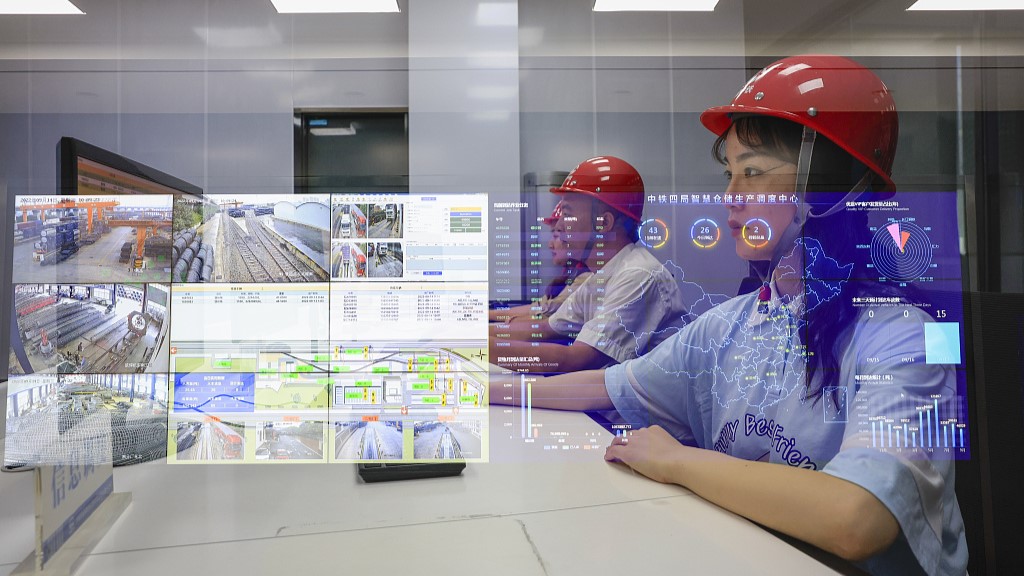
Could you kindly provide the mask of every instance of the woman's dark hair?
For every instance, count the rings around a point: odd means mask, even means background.
[[[766,116],[741,116],[734,120],[732,130],[743,145],[770,155],[781,160],[796,164],[798,159],[803,129],[801,125],[784,119]],[[867,169],[863,164],[853,158],[828,138],[818,135],[815,141],[807,186],[807,192],[845,193],[855,185]],[[721,164],[726,164],[725,147],[728,131],[715,140],[712,149],[713,157]]]
[[[841,293],[818,304],[806,312],[801,332],[801,340],[806,346],[806,397],[818,400],[825,389],[852,383],[838,382],[842,353],[858,315],[858,308],[853,305],[853,298],[867,296],[908,297],[908,291],[879,284],[868,269],[864,251],[856,248],[857,244],[870,241],[867,212],[842,210],[825,218],[808,218],[801,229],[801,238],[817,240],[826,255],[842,266],[855,265],[849,278],[819,278],[815,280],[843,280]],[[814,205],[816,196],[836,201],[859,181],[867,168],[826,137],[818,135],[815,142],[808,179],[806,201]],[[743,116],[734,120],[733,129],[742,145],[791,163],[797,163],[803,130],[801,125],[787,120],[764,116]],[[715,159],[725,164],[724,150],[727,133],[717,139],[712,150]],[[838,392],[832,398],[838,403]]]

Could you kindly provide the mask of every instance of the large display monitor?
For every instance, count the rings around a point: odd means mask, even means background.
[[[202,196],[202,188],[171,175],[121,155],[71,137],[62,137],[57,146],[57,195],[78,196],[120,194],[184,194]]]
[[[172,287],[170,439],[169,458],[172,462],[400,462],[479,461],[487,459],[487,257],[486,194],[446,195],[315,194],[309,195],[208,195],[202,204],[185,207],[196,214],[196,226],[176,230],[186,241]]]
[[[116,464],[166,456],[171,463],[412,462],[479,461],[487,459],[487,337],[488,211],[486,195],[282,194],[204,194],[196,187],[131,160],[70,138],[59,144],[60,190],[66,194],[15,197],[14,266],[7,431],[7,465],[31,464],[52,458],[63,429],[95,410],[111,410],[125,426],[125,445],[114,448]]]
[[[68,453],[62,442],[63,433],[99,409],[112,412],[117,427],[113,457],[117,465],[164,456],[166,442],[166,403],[168,391],[169,316],[174,198],[201,197],[201,189],[180,179],[120,155],[72,138],[62,138],[57,147],[57,190],[51,195],[15,195],[11,232],[13,268],[10,308],[9,390],[7,407],[6,466],[18,466],[59,459]]]

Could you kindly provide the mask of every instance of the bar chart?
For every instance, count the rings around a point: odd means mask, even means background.
[[[949,398],[937,394],[927,398],[906,399],[901,398],[886,402],[888,414],[868,415],[866,419],[868,425],[864,432],[870,431],[870,447],[889,452],[922,451],[928,453],[939,451],[961,457],[968,453],[969,441],[966,419],[963,413],[963,403],[959,397]]]
[[[520,430],[522,439],[534,439],[539,437],[539,429],[534,426],[532,408],[532,398],[533,378],[524,374],[519,375],[520,383],[520,398],[522,399],[521,422]]]

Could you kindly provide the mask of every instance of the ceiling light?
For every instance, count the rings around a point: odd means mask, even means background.
[[[343,136],[356,135],[357,132],[354,124],[347,127],[322,127],[310,128],[310,133],[315,136]]]
[[[1024,1],[1020,0],[972,0],[970,3],[963,0],[919,0],[907,9],[909,11],[978,11],[1001,10],[1024,10]]]
[[[400,12],[397,0],[270,0],[279,13],[396,13]]]
[[[0,14],[13,14],[32,15],[55,14],[85,14],[68,0],[0,0]]]
[[[720,0],[596,0],[593,11],[610,12],[636,11],[713,11]]]

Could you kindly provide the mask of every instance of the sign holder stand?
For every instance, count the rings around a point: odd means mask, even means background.
[[[111,422],[109,413],[101,412],[89,416],[64,433],[43,452],[33,471],[35,510],[35,550],[12,572],[12,576],[72,576],[133,500],[130,492],[114,493]]]
[[[39,547],[29,555],[10,575],[14,576],[70,576],[76,572],[81,563],[91,552],[130,504],[132,499],[130,492],[108,494],[105,500],[43,567],[42,560],[42,551]],[[35,472],[37,484],[40,479],[40,472],[38,467]]]

